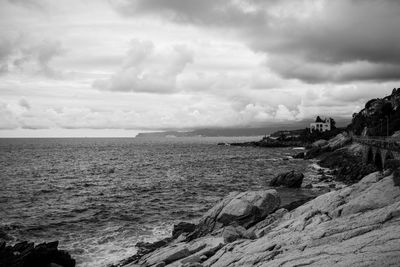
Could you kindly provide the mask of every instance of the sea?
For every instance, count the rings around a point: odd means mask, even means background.
[[[0,240],[5,240],[10,244],[25,240],[37,243],[58,240],[60,248],[68,251],[77,261],[77,266],[108,266],[132,255],[136,252],[135,244],[139,241],[155,241],[170,235],[173,225],[181,221],[195,222],[210,208],[231,191],[260,190],[268,189],[268,183],[277,174],[292,170],[302,171],[307,176],[317,175],[317,169],[312,167],[314,162],[290,158],[302,148],[265,148],[216,145],[222,143],[260,140],[256,137],[223,137],[218,138],[204,137],[183,137],[154,139],[138,138],[31,138],[0,139]],[[313,189],[292,189],[278,188],[283,204],[320,193]]]

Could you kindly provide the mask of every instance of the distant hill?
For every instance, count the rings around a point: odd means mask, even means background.
[[[391,135],[395,132],[400,130],[400,88],[396,88],[398,89],[393,89],[392,94],[387,96],[383,98],[372,99],[366,103],[364,109],[357,113],[353,113],[353,118],[351,123],[348,127],[348,129],[353,131],[356,135],[381,136]]]
[[[306,120],[302,121],[282,123],[275,123],[275,124],[263,127],[241,127],[221,128],[205,128],[197,129],[186,131],[164,131],[160,132],[140,133],[135,138],[157,138],[180,137],[192,137],[196,136],[211,137],[222,137],[245,136],[259,136],[268,135],[281,130],[294,130],[303,129],[309,126],[313,120]],[[337,123],[339,125],[346,125],[350,122],[347,120],[338,120]]]

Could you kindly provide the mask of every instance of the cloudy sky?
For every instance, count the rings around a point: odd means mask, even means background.
[[[143,0],[0,0],[0,136],[134,136],[137,132],[165,129],[191,129],[207,127],[259,127],[285,122],[299,122],[319,115],[332,116],[337,119],[349,118],[371,98],[384,96],[400,85],[400,1],[393,0]]]

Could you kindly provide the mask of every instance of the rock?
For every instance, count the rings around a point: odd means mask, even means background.
[[[393,133],[391,137],[394,138],[399,138],[400,136],[400,131],[397,131]]]
[[[322,140],[318,140],[313,143],[312,142],[312,147],[322,147],[328,145],[328,141],[326,140],[320,139]]]
[[[26,241],[15,244],[14,246],[8,246],[4,243],[1,244],[0,249],[0,266],[14,267],[25,266],[49,266],[74,267],[75,265],[75,260],[71,258],[70,254],[62,250],[58,250],[58,241],[47,243],[42,243],[36,246],[32,243]]]
[[[233,223],[235,223],[246,228],[256,223],[278,208],[280,204],[280,199],[276,190],[264,190],[262,191],[249,191],[241,193],[235,192],[230,194],[206,213],[200,220],[198,225],[196,226],[196,230],[189,236],[189,240],[206,235]]]
[[[287,211],[291,211],[304,204],[310,201],[310,200],[316,198],[314,197],[307,197],[302,199],[301,199],[294,201],[293,201],[288,204],[281,206],[281,208],[287,210]]]
[[[347,183],[353,183],[358,181],[367,175],[377,170],[376,167],[370,164],[367,165],[363,163],[363,158],[354,155],[345,148],[331,152],[327,153],[323,156],[319,162],[319,165],[326,168],[335,169],[335,179]]]
[[[351,137],[345,132],[344,132],[337,135],[331,139],[327,141],[324,140],[320,140],[316,141],[306,153],[305,155],[305,159],[310,159],[315,158],[324,154],[325,153],[330,152],[343,147],[351,142]]]
[[[190,256],[182,260],[181,263],[185,264],[188,263],[192,263],[199,262],[201,261],[201,257],[198,255],[192,255],[194,256]]]
[[[176,225],[174,225],[172,235],[174,239],[183,233],[190,233],[194,231],[196,226],[195,224],[185,222],[181,222]]]
[[[312,148],[308,150],[305,154],[304,159],[312,159],[317,157],[318,156],[319,156],[325,152],[326,152],[326,150],[322,148],[318,147],[312,147]]]
[[[288,172],[280,174],[272,179],[271,183],[270,181],[270,186],[285,186],[291,188],[300,188],[304,177],[304,174],[293,171]]]
[[[190,255],[191,254],[189,250],[186,245],[187,244],[181,243],[179,243],[179,244],[166,247],[160,249],[154,253],[151,254],[139,263],[143,266],[152,266],[161,262],[168,264],[175,261],[186,257]]]
[[[299,152],[299,153],[293,156],[293,158],[298,159],[304,159],[305,155],[305,152]]]
[[[203,265],[197,262],[193,262],[195,263],[187,263],[181,266],[184,267],[203,267]]]
[[[232,226],[228,226],[224,228],[223,231],[222,235],[225,243],[230,243],[242,238],[243,239],[252,239],[256,238],[254,231],[249,231],[244,228],[245,227],[239,226],[235,226],[237,227]]]
[[[257,239],[231,243],[224,249],[219,250],[216,254],[205,261],[202,265],[211,267],[222,266],[351,266],[397,266],[400,261],[400,187],[395,187],[391,176],[380,179],[378,172],[365,178],[358,183],[340,190],[327,193],[285,214]]]
[[[255,233],[256,238],[259,237],[264,236],[272,227],[276,225],[276,224],[288,211],[282,208],[269,215],[262,221],[258,223],[249,229],[247,230]],[[256,239],[254,238],[253,238],[251,239]]]
[[[170,238],[166,238],[152,243],[146,242],[139,242],[135,245],[137,248],[137,253],[132,256],[125,259],[124,259],[117,264],[117,266],[136,266],[137,261],[141,259],[144,256],[156,250],[165,246],[170,243],[174,239]],[[133,264],[131,265],[127,265],[131,263]]]
[[[305,185],[304,188],[309,189],[313,188],[313,185],[310,183],[309,183]]]
[[[160,248],[144,257],[138,266],[153,266],[161,261],[170,267],[185,266],[206,266],[210,267],[227,266],[338,266],[397,266],[400,261],[400,187],[395,186],[392,175],[383,177],[381,173],[375,172],[365,177],[357,183],[339,190],[330,192],[320,196],[290,211],[283,209],[277,210],[248,229],[238,225],[225,226],[222,234],[224,238],[209,235],[195,239],[189,242],[184,242]],[[241,194],[235,193],[226,198],[217,205],[220,211]],[[242,237],[250,231],[256,232],[258,239],[246,239]],[[174,261],[164,261],[172,255],[180,254]],[[28,244],[20,244],[21,249]],[[212,212],[217,217],[219,212]]]
[[[400,186],[400,170],[398,169],[396,169],[393,173],[393,181],[395,186]]]
[[[190,242],[183,242],[175,244],[170,244],[148,254],[143,256],[140,260],[135,262],[137,264],[140,266],[153,266],[158,263],[163,262],[169,266],[180,266],[184,264],[200,262],[202,258],[206,259],[214,255],[216,251],[223,247],[224,243],[221,237],[217,238],[213,237],[207,237],[203,238],[199,238]]]
[[[237,231],[235,227],[231,226],[228,226],[224,228],[223,233],[222,235],[225,243],[230,243],[235,241],[241,237],[240,233]]]
[[[351,143],[351,137],[345,132],[339,134],[333,138],[329,140],[327,146],[332,150],[334,150],[343,147],[349,143],[350,141]]]

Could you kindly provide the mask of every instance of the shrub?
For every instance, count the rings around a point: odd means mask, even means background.
[[[385,168],[388,169],[389,169],[393,171],[397,169],[399,169],[400,165],[400,160],[392,159],[388,159],[387,161],[386,159]]]

